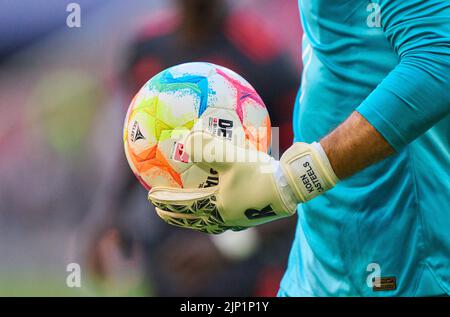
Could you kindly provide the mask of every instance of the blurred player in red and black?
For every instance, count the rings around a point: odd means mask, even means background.
[[[293,142],[291,117],[295,96],[299,83],[298,72],[285,51],[277,42],[276,38],[248,11],[231,11],[223,0],[176,0],[178,11],[161,14],[143,27],[129,49],[128,62],[124,70],[125,86],[130,99],[146,81],[165,68],[185,62],[196,61],[212,62],[234,70],[248,80],[260,94],[269,110],[272,126],[280,128],[279,151],[283,152]],[[130,171],[114,198],[114,210],[111,225],[117,227],[123,246],[139,244],[143,252],[143,261],[154,295],[165,296],[222,296],[275,295],[286,262],[293,231],[285,228],[293,225],[292,219],[275,223],[259,228],[259,247],[250,257],[237,260],[226,259],[216,248],[208,235],[168,226],[149,210],[148,204],[140,198],[146,194]],[[94,266],[99,266],[100,259],[95,259]],[[274,139],[273,147],[279,146]],[[124,163],[124,169],[130,170]]]

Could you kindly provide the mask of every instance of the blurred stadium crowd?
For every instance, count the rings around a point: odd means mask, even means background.
[[[122,125],[128,103],[142,84],[159,71],[175,64],[196,60],[214,62],[235,70],[252,83],[268,106],[273,126],[280,127],[280,150],[292,143],[291,113],[300,76],[300,51],[301,33],[296,0],[228,0],[190,0],[76,1],[81,7],[81,28],[68,28],[66,22],[68,1],[3,0],[0,14],[0,295],[162,295],[175,296],[220,295],[224,296],[275,295],[284,269],[293,234],[294,218],[247,231],[215,237],[170,227],[158,219],[146,199],[146,193],[128,169],[122,147]],[[72,262],[79,263],[82,269],[82,287],[74,289],[66,287],[66,265]]]

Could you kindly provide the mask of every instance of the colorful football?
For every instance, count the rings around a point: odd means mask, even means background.
[[[205,170],[190,161],[183,151],[182,139],[190,130],[204,130],[234,142],[243,142],[242,146],[265,152],[269,151],[271,139],[271,128],[269,115],[263,102],[253,87],[238,74],[226,68],[211,63],[193,62],[170,67],[151,78],[140,90],[131,101],[124,123],[124,144],[127,160],[133,172],[147,190],[155,186],[164,186],[190,188],[206,187],[216,185],[219,179],[218,173],[213,170]]]

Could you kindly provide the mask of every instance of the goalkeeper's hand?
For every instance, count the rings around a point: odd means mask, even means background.
[[[185,142],[185,151],[193,162],[208,171],[213,169],[219,172],[219,185],[207,188],[189,189],[182,189],[162,187],[155,187],[150,190],[148,198],[156,207],[156,211],[161,218],[170,224],[209,233],[220,233],[228,229],[241,230],[294,214],[298,203],[307,201],[333,187],[338,181],[325,153],[319,143],[308,144],[304,143],[294,143],[283,155],[279,162],[264,153],[235,146],[229,141],[215,136],[209,133],[196,131],[190,133]]]

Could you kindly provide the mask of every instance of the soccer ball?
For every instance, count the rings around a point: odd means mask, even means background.
[[[190,130],[203,130],[224,138],[240,146],[265,152],[269,151],[271,139],[271,128],[269,115],[263,102],[252,86],[238,74],[226,68],[211,63],[195,62],[170,67],[151,78],[134,97],[129,107],[124,124],[124,146],[127,159],[132,171],[147,190],[155,186],[166,186],[180,188],[196,188],[218,185],[219,175],[215,170],[204,170],[189,160],[183,149],[182,139]]]

